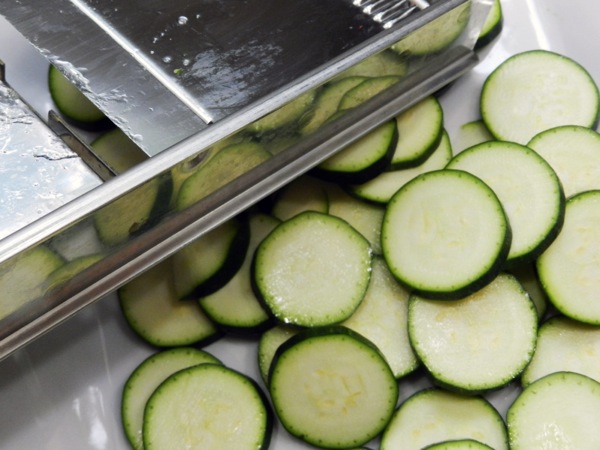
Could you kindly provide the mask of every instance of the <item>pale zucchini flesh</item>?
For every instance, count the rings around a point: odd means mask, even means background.
[[[145,407],[148,400],[157,387],[168,377],[178,371],[196,365],[205,363],[220,364],[219,359],[204,351],[190,347],[177,347],[155,353],[144,360],[130,375],[123,388],[121,403],[121,416],[124,430],[127,438],[132,447],[136,450],[144,450],[142,433]]]
[[[415,296],[411,298],[408,317],[409,336],[416,354],[437,382],[445,387],[463,392],[481,392],[501,387],[513,380],[522,372],[531,359],[535,349],[538,319],[536,310],[528,295],[513,276],[501,273],[489,284],[477,292],[459,300],[430,300]]]
[[[508,439],[506,427],[503,418],[493,405],[482,397],[462,395],[435,388],[419,391],[400,404],[392,419],[384,431],[381,440],[380,450],[395,450],[401,448],[405,450],[420,450],[429,445],[450,440],[465,439],[472,439],[483,443],[496,450],[508,450]]]
[[[552,449],[592,449],[597,447],[600,442],[600,429],[597,425],[600,420],[600,383],[580,374],[569,372],[556,372],[540,379],[528,386],[511,405],[507,414],[507,423],[511,450]]]
[[[495,193],[478,178],[464,171],[452,170],[439,170],[420,175],[401,188],[388,203],[382,227],[382,242],[383,254],[392,273],[402,282],[420,294],[430,297],[459,298],[476,291],[492,280],[504,265],[510,244],[510,228],[503,208]]]
[[[300,214],[276,227],[260,244],[255,254],[253,277],[258,293],[273,316],[284,323],[307,326],[327,325],[343,321],[353,313],[364,297],[369,281],[371,266],[371,249],[367,240],[345,221],[330,215],[309,211]]]
[[[169,377],[156,389],[147,402],[144,414],[143,437],[145,450],[195,449],[212,450],[232,449],[266,450],[269,445],[272,423],[271,412],[258,385],[248,377],[225,366],[213,364],[200,364],[177,372]]]
[[[545,50],[531,50],[510,57],[497,67],[486,80],[482,89],[480,103],[481,115],[488,129],[497,139],[525,144],[538,133],[551,128],[563,125],[576,125],[592,127],[597,123],[600,99],[597,86],[588,72],[575,61],[562,55]]]
[[[571,197],[567,202],[563,227],[559,235],[537,260],[537,268],[541,283],[551,303],[566,316],[585,323],[600,325],[600,302],[597,297],[600,290],[600,265],[596,264],[600,257],[600,203],[600,190],[592,190]]]
[[[334,449],[345,449],[362,445],[368,442],[380,433],[393,413],[398,395],[398,387],[394,376],[386,361],[375,346],[361,336],[343,327],[309,329],[292,337],[279,347],[271,366],[269,388],[275,411],[284,427],[293,435],[315,446]]]
[[[537,153],[525,146],[510,142],[492,141],[473,146],[454,157],[446,167],[450,169],[463,170],[473,174],[489,185],[498,197],[508,218],[512,235],[510,251],[507,257],[507,264],[517,265],[526,262],[531,262],[549,245],[559,232],[564,215],[565,199],[560,181],[552,167]]]

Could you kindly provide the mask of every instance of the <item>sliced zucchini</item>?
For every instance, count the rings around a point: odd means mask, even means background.
[[[381,227],[385,209],[380,205],[369,203],[357,198],[353,197],[340,188],[330,185],[327,191],[329,202],[329,214],[336,217],[343,219],[364,236],[370,244],[373,253],[380,256],[382,252],[380,239],[381,233]]]
[[[239,215],[226,221],[180,250],[172,256],[173,277],[176,295],[181,299],[189,300],[212,294],[227,284],[240,269],[247,253],[250,239],[250,232],[248,220],[244,215]]]
[[[600,427],[596,426],[600,419],[600,383],[580,374],[565,372],[556,372],[540,379],[526,387],[508,409],[507,424],[511,449],[516,450],[547,449],[594,449],[600,441]]]
[[[315,446],[334,449],[343,449],[363,445],[378,435],[388,422],[394,410],[398,395],[397,383],[387,363],[376,347],[363,337],[344,327],[326,327],[305,330],[292,337],[280,346],[271,365],[269,390],[275,411],[286,430],[293,435]]]
[[[414,31],[394,45],[393,44],[392,49],[400,54],[405,54],[411,56],[423,56],[438,52],[452,45],[460,36],[466,28],[470,17],[470,2],[464,2],[456,7],[427,24]]]
[[[563,227],[559,235],[543,254],[537,259],[537,268],[541,283],[551,303],[566,316],[585,323],[600,325],[600,303],[597,296],[600,291],[600,265],[596,262],[600,260],[600,206],[600,190],[592,190],[571,197],[567,202]]]
[[[375,344],[383,354],[397,379],[414,371],[419,365],[419,361],[416,356],[409,340],[407,323],[409,292],[399,284],[390,273],[384,261],[380,258],[374,258],[370,283],[365,297],[358,308],[351,317],[341,324],[357,332]]]
[[[188,347],[178,347],[156,353],[144,360],[130,375],[124,385],[121,400],[121,417],[125,435],[134,450],[144,450],[142,432],[144,417],[144,411],[147,401],[158,386],[168,377],[178,371],[195,365],[207,363],[217,364],[221,363],[216,357],[204,351]]]
[[[385,50],[370,56],[361,62],[342,72],[339,76],[345,78],[353,76],[371,77],[394,76],[405,76],[409,71],[407,59],[390,50]]]
[[[545,316],[548,309],[548,299],[541,285],[537,274],[535,262],[532,263],[524,264],[511,268],[509,272],[516,277],[528,294],[535,305],[540,321]]]
[[[169,175],[154,178],[130,192],[108,204],[96,212],[93,216],[94,225],[100,239],[106,246],[114,246],[123,243],[151,227],[160,219],[169,205],[172,189],[172,183]]]
[[[93,254],[91,255],[87,255],[73,259],[65,263],[49,274],[49,275],[46,281],[46,290],[50,291],[59,287],[70,280],[78,274],[102,259],[104,255],[98,254]]]
[[[493,3],[483,24],[474,48],[477,50],[481,49],[491,43],[501,32],[503,28],[503,12],[500,0],[493,0]]]
[[[281,220],[287,220],[302,212],[311,210],[323,213],[327,213],[329,208],[327,193],[324,183],[317,179],[308,175],[302,175],[294,180],[277,192],[270,214]]]
[[[316,98],[308,114],[305,115],[304,121],[301,125],[299,130],[302,135],[307,135],[316,131],[328,121],[337,111],[342,97],[350,90],[367,79],[365,76],[348,76],[331,82],[324,86]]]
[[[544,251],[557,235],[562,225],[565,206],[565,199],[559,179],[550,165],[535,152],[527,147],[511,142],[492,141],[476,145],[458,154],[447,165],[448,169],[464,170],[475,175],[491,187],[499,198],[509,221],[512,233],[511,247],[507,259],[507,264],[517,265],[524,262],[531,262]]]
[[[269,383],[269,373],[271,364],[278,348],[291,337],[299,332],[301,328],[280,324],[262,333],[258,343],[257,356],[259,371],[262,379],[267,386]]]
[[[377,127],[324,161],[319,164],[313,171],[314,175],[327,180],[348,184],[363,183],[375,177],[388,168],[395,150],[398,134],[396,123],[392,121],[388,121]]]
[[[580,126],[564,125],[544,131],[533,137],[527,145],[534,150],[550,164],[557,174],[562,184],[566,196],[569,197],[582,192],[595,189],[600,189],[600,134],[594,130]]]
[[[241,332],[258,331],[269,325],[271,317],[256,297],[251,283],[252,273],[251,266],[255,250],[265,237],[281,222],[277,218],[264,214],[252,214],[249,219],[250,235],[250,241],[246,255],[240,268],[235,274],[224,286],[212,293],[199,298],[200,305],[209,318],[219,326],[228,330]]]
[[[148,157],[139,146],[132,141],[120,128],[114,128],[102,134],[92,141],[90,145],[93,151],[103,162],[107,166],[116,174],[122,173],[147,159]]]
[[[83,93],[78,87],[53,65],[50,65],[48,72],[48,84],[50,95],[58,110],[66,119],[83,128],[88,129],[99,129],[108,127],[111,123],[104,113],[87,97]]]
[[[387,450],[403,449],[408,450],[420,450],[430,445],[451,440],[459,440],[470,439],[478,441],[496,450],[508,450],[508,439],[506,427],[500,413],[483,397],[462,395],[435,388],[431,388],[416,392],[400,405],[382,435],[380,449]]]
[[[0,320],[18,310],[27,303],[41,297],[46,290],[49,276],[65,264],[63,259],[55,252],[44,246],[38,246],[24,252],[0,265],[0,307]]]
[[[592,128],[597,123],[600,100],[598,87],[588,72],[575,61],[565,56],[545,50],[531,50],[511,56],[496,68],[485,81],[482,89],[480,101],[481,116],[490,132],[499,140],[511,141],[525,145],[537,134],[545,130],[562,125],[578,125]]]
[[[447,441],[431,445],[424,448],[423,450],[493,450],[492,447],[475,440],[471,439],[462,439],[456,440]]]
[[[119,302],[125,318],[133,331],[143,339],[153,345],[159,347],[167,347],[182,346],[200,343],[205,343],[217,336],[217,328],[205,315],[196,302],[181,301],[175,293],[173,285],[173,273],[170,259],[166,259],[123,286],[118,291]]]
[[[338,108],[340,110],[344,110],[356,107],[375,96],[399,81],[402,77],[394,76],[383,76],[385,77],[368,78],[344,94],[339,103]]]
[[[399,136],[391,163],[392,170],[417,166],[423,163],[433,152],[438,146],[443,134],[443,111],[441,105],[435,96],[428,96],[395,118]]]
[[[418,175],[428,172],[441,169],[445,167],[452,157],[452,147],[447,132],[444,131],[437,147],[431,155],[421,164],[415,167],[386,171],[371,180],[359,185],[353,185],[349,187],[350,192],[361,199],[372,202],[385,204],[388,203],[392,196],[403,186]]]
[[[199,201],[270,158],[271,156],[260,144],[253,142],[244,142],[237,144],[233,144],[222,149],[217,153],[205,164],[198,168],[196,172],[185,180],[181,186],[177,202],[177,209],[182,210]]]
[[[494,136],[488,130],[483,120],[479,119],[479,120],[472,121],[464,124],[460,127],[457,139],[454,148],[457,154],[470,147],[479,144],[490,141],[495,140]]]
[[[536,351],[530,363],[523,373],[521,378],[523,386],[527,386],[539,379],[551,373],[564,371],[582,374],[600,382],[600,327],[584,324],[562,316],[556,316],[541,325],[538,334]]]
[[[538,321],[537,312],[527,293],[513,276],[501,273],[494,281],[474,294],[460,300],[450,301],[430,300],[415,296],[411,297],[408,315],[408,327],[411,344],[419,358],[437,382],[446,387],[463,392],[481,392],[503,386],[517,377],[531,360],[535,348]]]
[[[433,298],[461,298],[476,291],[494,279],[504,265],[510,245],[510,228],[503,208],[495,193],[480,179],[464,171],[452,170],[440,170],[419,175],[404,186],[394,195],[388,204],[383,222],[381,235],[383,254],[391,271],[400,281],[414,290],[417,294]]]
[[[297,127],[302,116],[307,112],[314,101],[316,94],[316,90],[310,90],[274,111],[261,118],[247,126],[246,130],[252,133],[258,134],[262,134],[282,129],[289,126]]]
[[[368,241],[357,231],[346,222],[330,215],[308,211],[280,224],[261,242],[255,254],[253,277],[258,294],[272,314],[279,320],[285,323],[306,326],[326,325],[341,322],[351,315],[363,299],[369,282],[371,267],[371,251]]]
[[[230,368],[221,365],[208,363],[193,366],[177,372],[166,379],[154,392],[149,399],[145,408],[143,430],[143,441],[145,450],[188,449],[218,450],[227,449],[251,449],[266,450],[269,446],[272,428],[271,412],[264,395],[258,385],[250,378]]]

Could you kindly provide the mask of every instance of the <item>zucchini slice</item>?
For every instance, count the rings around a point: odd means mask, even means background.
[[[597,425],[600,420],[600,383],[580,374],[568,372],[556,372],[540,379],[525,388],[509,408],[507,415],[507,423],[511,450],[552,449],[582,449],[595,448],[600,441],[600,429]]]
[[[111,125],[110,121],[104,113],[87,97],[83,93],[77,86],[53,65],[50,65],[48,72],[48,84],[50,95],[58,110],[67,120],[80,127],[86,129],[95,130],[105,128]]]
[[[446,168],[466,171],[478,177],[494,190],[499,199],[508,218],[512,233],[511,247],[507,259],[507,264],[517,265],[524,262],[531,262],[548,247],[558,234],[563,222],[565,203],[565,199],[559,179],[553,169],[542,157],[527,147],[511,142],[493,141],[476,145],[460,153],[449,162]]]
[[[354,197],[350,195],[342,189],[334,185],[330,185],[327,191],[329,202],[329,214],[336,217],[343,219],[364,236],[370,244],[374,254],[381,255],[381,245],[380,241],[381,231],[381,227],[385,210],[382,205],[373,204]]]
[[[280,224],[263,240],[256,250],[253,275],[257,292],[273,315],[281,322],[304,326],[328,325],[341,322],[350,316],[362,301],[368,286],[371,269],[371,249],[367,240],[348,223],[339,218],[316,212],[306,211]]]
[[[564,223],[561,232],[555,240],[537,260],[537,268],[541,283],[551,303],[565,315],[579,321],[600,326],[600,302],[597,297],[600,290],[600,228],[600,190],[591,190],[572,197],[567,201]]]
[[[417,103],[395,118],[399,136],[397,142],[391,162],[391,169],[398,169],[417,166],[423,163],[433,152],[438,146],[443,134],[443,111],[439,100],[434,96],[429,96]]]
[[[598,88],[592,77],[583,67],[573,60],[557,53],[544,50],[531,50],[511,56],[496,68],[485,81],[482,89],[480,101],[481,116],[490,132],[499,140],[511,141],[525,145],[535,135],[545,130],[562,125],[578,125],[593,128],[598,119],[600,100]]]
[[[569,125],[565,125],[546,130],[533,137],[527,145],[534,150],[550,164],[557,174],[561,182],[567,198],[582,192],[595,189],[600,189],[600,133],[587,127]]]
[[[342,183],[350,184],[366,182],[383,172],[389,165],[395,150],[398,134],[396,123],[392,120],[382,124],[319,164],[313,171],[314,175],[327,180]]]
[[[267,386],[269,383],[269,373],[271,364],[278,348],[291,337],[299,332],[301,328],[280,324],[279,324],[262,333],[258,343],[257,356],[259,371],[262,379]]]
[[[205,363],[193,366],[179,371],[169,377],[156,389],[147,402],[144,415],[143,434],[144,449],[148,450],[193,449],[214,450],[231,449],[266,450],[269,446],[272,428],[271,410],[261,389],[252,379],[230,368],[221,365]]]
[[[484,22],[477,40],[474,47],[477,50],[481,49],[491,43],[501,32],[503,28],[504,17],[500,0],[493,0],[493,3]]]
[[[378,435],[385,426],[393,413],[398,396],[397,382],[385,359],[370,341],[344,327],[325,327],[305,330],[288,339],[277,351],[271,367],[269,388],[275,411],[284,427],[293,435],[315,446],[336,449],[345,449],[365,444]]]
[[[274,202],[271,208],[271,214],[278,219],[283,221],[289,219],[298,214],[305,211],[314,211],[323,213],[327,213],[329,208],[329,204],[326,187],[327,183],[308,175],[302,175],[292,181],[276,193],[274,197]]]
[[[172,257],[173,277],[176,294],[180,299],[191,300],[197,300],[198,297],[210,295],[226,285],[240,269],[248,250],[250,238],[250,231],[248,218],[243,215],[238,215],[228,220],[194,241],[177,252]]]
[[[209,318],[217,325],[231,332],[253,332],[258,331],[270,325],[271,317],[257,298],[251,283],[252,262],[255,250],[265,237],[281,222],[277,218],[264,214],[252,214],[249,219],[250,240],[246,256],[240,268],[228,282],[219,289],[208,295],[199,298],[200,305]]]
[[[462,395],[435,388],[430,388],[416,392],[400,405],[382,435],[380,450],[421,450],[429,445],[452,440],[474,439],[496,450],[508,450],[508,437],[506,427],[502,417],[492,404],[482,397]]]
[[[45,246],[38,246],[24,252],[0,266],[0,310],[0,320],[17,311],[27,303],[34,300],[43,295],[49,283],[52,284],[53,280],[52,274],[64,265],[64,261],[57,253]]]
[[[176,203],[178,210],[182,210],[199,201],[270,158],[271,154],[265,150],[263,146],[254,142],[243,142],[230,145],[220,150],[213,156],[192,175],[187,178],[181,185]]]
[[[536,345],[538,318],[534,305],[518,281],[512,275],[500,274],[494,281],[474,294],[460,300],[450,301],[424,299],[416,296],[411,297],[408,315],[408,329],[411,342],[419,358],[438,383],[448,388],[464,392],[481,392],[503,386],[517,377],[531,360]]]
[[[144,340],[157,347],[169,347],[190,345],[200,343],[204,343],[217,336],[217,328],[205,315],[196,302],[181,301],[175,293],[173,283],[173,273],[170,259],[167,259],[137,277],[123,286],[118,291],[119,302],[125,318],[132,329],[136,333]]]
[[[402,377],[414,371],[420,364],[409,340],[407,323],[409,292],[397,282],[391,274],[382,258],[377,257],[373,259],[371,280],[365,297],[357,309],[351,317],[341,324],[357,332],[371,341],[378,347],[388,362],[396,378]]]
[[[476,291],[494,279],[504,265],[510,245],[510,228],[503,208],[495,193],[481,180],[468,172],[444,169],[419,175],[401,188],[388,203],[381,232],[383,254],[392,273],[403,283],[422,296],[436,298],[460,298]]]
[[[346,92],[340,100],[338,107],[338,110],[344,110],[356,107],[375,96],[399,81],[402,77],[394,76],[384,76],[382,77],[368,78],[353,88]]]
[[[468,122],[462,125],[459,129],[458,135],[454,147],[457,154],[470,147],[479,144],[490,141],[495,140],[494,136],[488,130],[483,120],[479,119],[474,121]]]
[[[349,186],[350,192],[356,196],[366,201],[384,204],[388,203],[392,196],[403,186],[418,175],[431,171],[443,169],[452,157],[452,146],[447,132],[444,131],[437,147],[431,155],[421,164],[415,167],[406,168],[397,170],[387,170],[373,179],[361,184]]]
[[[218,359],[205,351],[189,347],[178,347],[153,354],[142,362],[130,375],[124,385],[121,400],[121,416],[125,435],[134,450],[144,450],[142,432],[144,417],[144,411],[147,401],[158,386],[168,377],[178,371],[195,365],[207,363],[220,364]]]
[[[493,450],[492,447],[475,440],[471,439],[460,439],[433,444],[424,448],[423,450]]]
[[[339,104],[343,96],[349,91],[367,79],[365,76],[349,76],[331,82],[325,85],[316,98],[314,103],[301,124],[299,132],[303,135],[308,135],[316,131],[337,113]]]
[[[148,157],[141,149],[138,145],[133,142],[120,128],[114,128],[102,134],[92,141],[90,146],[94,152],[103,162],[107,166],[116,174],[120,174],[146,160]]]
[[[584,324],[562,316],[556,316],[541,325],[538,334],[536,350],[530,363],[523,373],[521,379],[523,386],[527,386],[539,379],[552,373],[563,371],[579,373],[600,382],[600,327]]]

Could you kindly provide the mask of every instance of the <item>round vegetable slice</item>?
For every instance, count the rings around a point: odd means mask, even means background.
[[[490,131],[497,139],[525,144],[534,136],[544,130],[562,125],[577,125],[593,127],[597,120],[600,101],[598,88],[590,74],[580,65],[568,57],[547,50],[533,50],[514,55],[498,66],[486,80],[482,89],[480,104],[482,118]]]
[[[424,448],[423,450],[493,450],[492,447],[475,440],[469,439],[454,440],[443,442],[431,445]]]
[[[565,198],[557,175],[549,164],[537,153],[525,146],[510,142],[492,141],[473,146],[454,157],[446,168],[466,171],[478,177],[494,190],[502,204],[510,224],[512,235],[511,247],[507,259],[509,264],[516,265],[526,261],[533,261],[552,241],[557,235],[562,224],[565,206]]]
[[[208,450],[234,449],[245,450],[265,449],[269,447],[272,423],[271,413],[263,393],[255,382],[246,376],[225,366],[212,364],[200,364],[177,372],[165,380],[154,392],[147,403],[144,415],[143,436],[145,450],[176,449],[190,448]]]
[[[600,228],[600,190],[592,190],[571,197],[567,202],[563,227],[559,235],[543,254],[537,259],[537,268],[541,283],[551,303],[565,315],[579,321],[596,325],[600,325],[600,302],[598,296],[600,289]]]
[[[402,187],[392,198],[387,206],[382,228],[382,242],[383,254],[392,273],[402,282],[424,296],[440,298],[459,298],[476,291],[492,280],[504,264],[510,245],[510,230],[507,219],[501,204],[494,192],[478,178],[464,171],[452,170],[439,170],[420,175]]]
[[[315,446],[328,448],[343,449],[363,445],[381,432],[393,413],[398,396],[398,387],[393,373],[378,349],[368,340],[344,327],[324,327],[305,330],[288,339],[277,351],[271,367],[269,388],[275,411],[286,429],[292,434]]]
[[[588,190],[600,189],[600,133],[587,127],[567,125],[553,128],[542,132],[533,137],[527,145],[534,150],[550,164],[557,174],[562,184],[566,196],[569,197]]]
[[[156,388],[167,378],[174,373],[185,368],[205,363],[211,363],[216,364],[220,363],[218,359],[207,352],[189,347],[178,347],[156,353],[144,360],[131,374],[124,385],[121,404],[121,414],[124,429],[127,439],[135,450],[144,450],[142,434],[144,410],[148,400]]]
[[[501,387],[517,377],[531,360],[535,348],[538,318],[536,309],[525,290],[513,276],[501,273],[495,280],[474,294],[457,301],[429,300],[414,296],[410,299],[408,319],[409,337],[417,355],[438,383],[450,388],[466,392],[478,392]]]
[[[254,279],[258,293],[274,316],[282,322],[305,326],[327,325],[340,322],[351,315],[363,299],[370,279],[371,261],[371,251],[368,241],[348,223],[336,217],[308,210],[278,225],[261,243],[256,250],[254,264]]]
[[[483,397],[462,395],[435,388],[418,391],[401,404],[383,433],[381,440],[380,450],[393,450],[402,448],[404,450],[420,450],[429,445],[444,442],[449,440],[468,439],[476,440],[491,447],[496,450],[508,450],[508,439],[507,432],[503,419],[497,410]]]
[[[507,424],[511,449],[516,450],[547,449],[584,449],[596,447],[600,440],[600,429],[597,425],[600,420],[600,384],[584,375],[567,372],[557,372],[542,378],[528,386],[517,398],[507,412]]]
[[[522,384],[526,386],[551,373],[565,371],[580,373],[600,382],[600,327],[581,323],[562,316],[557,316],[550,319],[539,328],[535,354],[521,377]]]

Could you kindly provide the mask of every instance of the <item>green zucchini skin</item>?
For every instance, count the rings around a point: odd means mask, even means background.
[[[50,95],[57,108],[60,113],[69,123],[87,131],[103,131],[115,126],[111,120],[95,105],[69,80],[53,65],[49,65],[47,79]]]

